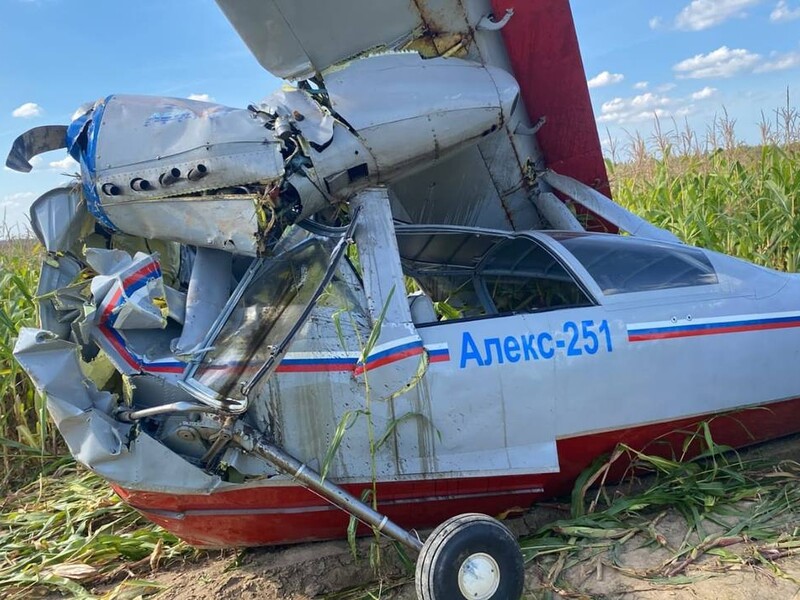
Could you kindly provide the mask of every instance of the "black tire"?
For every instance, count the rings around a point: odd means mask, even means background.
[[[483,514],[472,513],[459,515],[446,521],[434,530],[424,543],[416,564],[416,590],[419,600],[508,600],[519,600],[523,592],[524,578],[524,568],[522,555],[516,540],[512,533],[499,521]],[[472,585],[485,588],[474,595],[466,595],[459,583],[469,586],[469,567],[479,563],[484,573],[490,573],[489,578],[481,581],[490,581],[488,591],[483,583]]]

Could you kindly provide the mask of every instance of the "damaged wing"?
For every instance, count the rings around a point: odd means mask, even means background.
[[[425,63],[413,74],[405,72],[399,57],[382,80],[359,79],[360,63],[367,65],[372,55],[411,51],[426,59],[457,57],[514,75],[518,83],[521,102],[486,137],[447,156],[439,156],[407,176],[390,182],[396,218],[407,222],[452,224],[506,229],[551,228],[568,230],[597,229],[615,231],[623,226],[607,216],[621,212],[607,197],[610,192],[568,0],[530,0],[522,4],[504,0],[389,0],[377,3],[360,0],[344,3],[320,3],[309,0],[218,0],[218,4],[262,66],[278,77],[294,80],[311,80],[331,94],[333,107],[346,121],[359,111],[335,104],[336,87],[342,79],[350,81],[349,99],[358,97],[354,89],[368,96],[388,84],[417,92],[417,104],[427,101],[425,80],[418,77]],[[557,196],[549,184],[537,177],[546,166],[599,190],[606,197],[601,214],[583,204],[581,198]],[[403,98],[389,99],[384,109],[391,112]],[[570,211],[562,210],[564,200],[575,207]],[[461,85],[457,93],[467,93],[471,86]],[[330,31],[342,31],[347,35],[330,35]],[[402,143],[389,134],[390,143]]]

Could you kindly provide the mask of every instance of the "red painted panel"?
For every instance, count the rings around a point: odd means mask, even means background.
[[[504,15],[507,8],[514,8],[514,15],[501,31],[515,76],[521,87],[522,98],[533,123],[544,115],[548,121],[536,135],[548,166],[559,173],[567,175],[595,188],[610,198],[610,189],[570,6],[568,0],[492,0],[494,15]],[[598,221],[593,229],[617,231],[607,224],[601,225]]]
[[[454,515],[465,512],[481,512],[493,515],[516,509],[524,510],[536,501],[568,493],[576,476],[597,457],[611,452],[620,442],[653,454],[665,456],[681,451],[682,444],[698,422],[707,420],[717,443],[737,447],[800,432],[800,399],[793,399],[726,415],[708,415],[568,438],[557,442],[561,472],[552,474],[409,481],[378,484],[379,509],[404,527],[426,527],[435,525]],[[254,487],[202,495],[180,495],[116,489],[123,499],[150,519],[191,543],[202,546],[237,546],[281,544],[325,539],[344,538],[349,516],[298,485]],[[369,483],[346,486],[356,497]],[[628,466],[620,462],[617,477]]]

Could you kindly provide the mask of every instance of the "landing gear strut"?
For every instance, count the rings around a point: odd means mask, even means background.
[[[306,487],[364,523],[419,553],[416,568],[416,589],[419,600],[518,600],[522,593],[524,581],[523,562],[520,550],[513,535],[502,523],[488,516],[475,513],[458,515],[446,521],[433,531],[424,544],[414,535],[316,472],[264,438],[246,435],[238,439],[243,448],[260,456],[280,470],[290,474]]]

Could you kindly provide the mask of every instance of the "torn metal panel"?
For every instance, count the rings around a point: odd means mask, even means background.
[[[83,269],[83,265],[73,257],[68,255],[53,255],[46,258],[42,263],[36,294],[39,308],[39,317],[40,325],[45,329],[52,332],[61,339],[69,338],[71,330],[71,323],[82,314],[82,306],[88,296],[88,291],[85,284],[76,283],[79,275]]]
[[[255,195],[226,195],[214,195],[167,198],[109,206],[105,209],[108,216],[128,232],[147,239],[165,239],[180,243],[224,250],[234,253],[254,256],[259,252],[261,232],[259,225],[259,201]]]
[[[179,291],[172,287],[165,285],[165,295],[168,311],[168,317],[180,324],[184,324],[186,316],[186,310],[187,298],[186,293]]]
[[[46,331],[28,328],[23,328],[14,350],[14,356],[32,379],[38,391],[46,396],[48,410],[68,445],[71,453],[77,460],[109,481],[131,488],[180,493],[187,491],[211,491],[221,485],[221,480],[205,473],[142,432],[133,433],[131,425],[114,420],[109,412],[115,404],[111,393],[98,391],[94,384],[83,376],[80,364],[78,345],[56,339]]]
[[[76,323],[79,340],[86,345],[91,341],[102,349],[120,373],[127,375],[151,373],[173,380],[177,379],[187,366],[174,356],[170,348],[171,341],[180,335],[179,326],[168,320],[167,294],[157,257],[140,253],[133,257],[121,250],[87,249],[87,262],[99,273],[91,281],[92,302],[83,307],[87,318]],[[170,294],[181,302],[180,294]],[[175,308],[179,315],[182,306]]]
[[[289,86],[285,86],[263,100],[259,107],[266,112],[290,119],[305,140],[321,148],[330,142],[332,138],[335,119],[328,110],[312,99],[307,92]]]
[[[53,189],[40,196],[30,207],[31,226],[36,236],[48,252],[66,252],[70,250],[93,230],[94,224],[93,220],[89,214],[81,195],[79,186],[71,184],[66,186]]]
[[[163,329],[166,325],[166,295],[157,257],[139,254],[132,258],[126,252],[116,250],[88,249],[87,254],[87,261],[99,274],[93,278],[91,285],[92,295],[97,308],[97,322],[99,326],[117,329]]]

